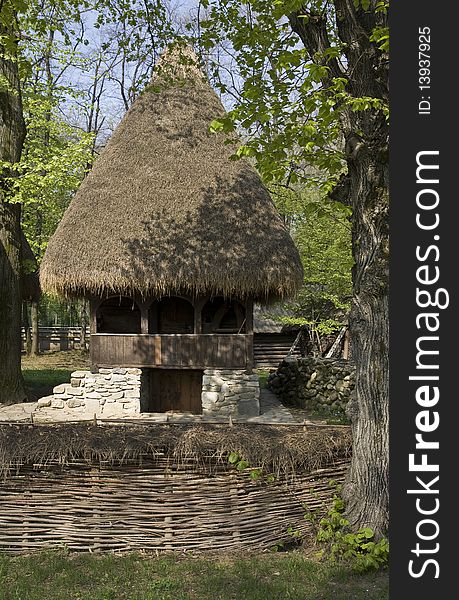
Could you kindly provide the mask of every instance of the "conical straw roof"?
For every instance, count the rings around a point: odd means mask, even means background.
[[[90,172],[81,185],[49,243],[40,271],[41,284],[45,291],[66,296],[82,296],[116,294],[160,295],[181,293],[253,296],[264,300],[292,295],[302,282],[302,269],[298,253],[267,191],[256,172],[245,160],[231,161],[228,157],[234,153],[234,146],[225,144],[226,135],[209,133],[209,122],[225,113],[222,104],[197,66],[197,59],[191,50],[165,52],[151,83],[127,112]]]

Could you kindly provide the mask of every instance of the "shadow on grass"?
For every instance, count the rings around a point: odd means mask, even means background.
[[[78,370],[89,370],[89,353],[77,350],[70,350],[44,353],[34,356],[22,356],[22,371],[29,399],[32,402],[42,397],[51,395],[53,388],[57,385],[64,383],[70,383],[70,377],[72,372]]]
[[[0,556],[0,591],[0,598],[26,598],[30,600],[78,599],[107,600],[282,600],[288,598],[299,600],[388,600],[388,580],[387,571],[358,575],[348,569],[308,559],[300,551],[280,555],[267,553],[237,556],[230,552],[215,554],[207,557],[178,554],[154,556],[136,553],[120,556],[42,552],[35,555],[20,557]]]
[[[55,386],[64,383],[70,383],[70,379],[73,369],[68,370],[64,369],[27,369],[22,371],[29,399],[29,401],[36,401],[38,398],[51,395]]]

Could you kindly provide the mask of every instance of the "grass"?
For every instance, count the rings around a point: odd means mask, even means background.
[[[74,370],[85,370],[89,369],[89,354],[85,352],[74,350],[70,351],[54,352],[29,357],[27,356],[22,356],[22,371],[26,387],[30,401],[34,401],[38,398],[52,394],[53,387],[62,383],[69,383],[71,374]]]
[[[267,388],[267,384],[269,375],[270,375],[270,371],[265,370],[261,369],[259,369],[256,371],[259,377],[259,380],[260,388],[263,389]]]
[[[310,420],[324,420],[329,425],[349,425],[352,423],[345,414],[341,411],[337,410],[332,412],[325,410],[318,410],[310,413]]]
[[[62,552],[43,552],[33,555],[17,557],[0,556],[0,600],[62,600],[195,600],[386,600],[388,596],[388,572],[381,572],[359,575],[348,569],[309,559],[300,552],[232,556],[217,554],[208,556],[170,555],[150,556],[134,553],[122,556],[113,555],[69,554]]]

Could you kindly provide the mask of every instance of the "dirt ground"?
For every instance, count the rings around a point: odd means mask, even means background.
[[[44,353],[36,356],[27,356],[23,355],[22,360],[22,366],[23,370],[38,370],[59,369],[66,370],[89,369],[90,365],[90,358],[89,353],[78,350],[69,350],[67,351],[60,351]]]

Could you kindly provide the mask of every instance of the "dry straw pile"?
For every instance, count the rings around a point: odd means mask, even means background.
[[[21,465],[26,464],[44,465],[54,463],[64,466],[74,459],[86,461],[90,464],[107,463],[121,465],[127,461],[141,462],[147,457],[153,460],[167,458],[171,465],[182,466],[209,473],[217,465],[233,470],[228,460],[229,453],[238,453],[251,467],[261,467],[263,471],[289,478],[297,473],[307,473],[349,457],[351,450],[351,440],[349,428],[345,427],[264,425],[236,424],[232,426],[216,424],[191,424],[99,425],[77,424],[41,425],[0,425],[0,475],[4,477]]]

